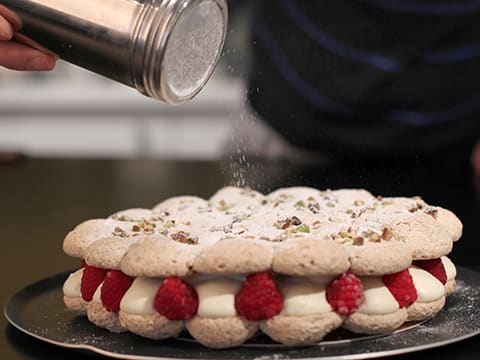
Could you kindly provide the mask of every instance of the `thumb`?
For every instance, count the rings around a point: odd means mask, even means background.
[[[14,30],[10,24],[5,18],[0,15],[0,41],[3,41],[12,39],[14,34]]]

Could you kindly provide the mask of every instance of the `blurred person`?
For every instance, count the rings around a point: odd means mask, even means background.
[[[480,174],[480,147],[476,145],[480,137],[480,1],[428,1],[365,0],[310,1],[304,0],[256,0],[253,5],[253,59],[249,73],[248,97],[254,120],[243,124],[246,128],[243,140],[253,146],[252,152],[303,159],[323,154],[337,161],[383,164],[387,158],[407,164],[419,158],[438,162],[445,158],[451,164],[472,164]]]
[[[15,32],[21,28],[21,21],[16,15],[1,5],[0,6],[0,66],[10,69],[17,70],[45,71],[52,70],[55,66],[57,58],[52,54],[48,54],[29,46],[16,41],[17,38],[21,38],[22,42],[36,45],[32,41]]]

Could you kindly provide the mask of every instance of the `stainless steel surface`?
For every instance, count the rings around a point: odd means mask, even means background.
[[[117,334],[108,332],[93,325],[84,317],[80,317],[71,312],[66,311],[63,302],[62,285],[69,273],[64,273],[42,280],[26,287],[15,294],[5,306],[4,313],[10,323],[26,334],[41,340],[64,348],[86,350],[114,358],[154,360],[171,359],[239,359],[243,360],[256,359],[320,359],[324,360],[343,359],[364,359],[403,354],[442,346],[464,340],[479,334],[480,311],[478,307],[480,300],[480,273],[461,267],[457,267],[457,289],[448,299],[444,309],[430,320],[417,326],[389,335],[378,337],[367,336],[358,338],[358,335],[340,332],[328,341],[324,341],[314,346],[292,347],[276,344],[265,338],[261,338],[239,347],[220,351],[206,348],[191,340],[187,341],[181,337],[160,341],[149,340],[129,333]]]
[[[133,87],[145,95],[174,104],[180,104],[188,101],[198,93],[208,80],[219,58],[225,39],[228,18],[226,0],[84,0],[80,1],[58,0],[0,0],[0,12],[8,17],[19,31],[15,37],[18,41],[31,43],[31,39],[43,47],[59,55],[62,59]],[[16,18],[7,12],[5,8],[16,14]]]

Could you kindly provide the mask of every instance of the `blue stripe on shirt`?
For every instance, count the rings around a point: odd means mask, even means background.
[[[330,98],[321,95],[298,75],[277,43],[271,33],[263,23],[256,22],[256,32],[260,40],[267,50],[272,61],[277,67],[286,81],[300,94],[321,109],[325,111],[339,115],[352,115],[352,111],[349,107],[338,104]]]
[[[423,62],[431,64],[437,64],[455,62],[471,59],[480,56],[480,43],[474,43],[467,45],[448,49],[438,50],[430,50],[423,53],[420,60]]]
[[[368,65],[374,68],[390,73],[397,73],[401,72],[404,66],[401,62],[387,56],[374,52],[362,50],[334,38],[329,35],[320,29],[313,21],[308,18],[292,0],[279,0],[280,4],[288,15],[292,18],[305,33],[322,47],[339,56]],[[468,60],[480,56],[480,43],[474,43],[465,46],[442,50],[429,50],[419,55],[418,60],[423,63],[434,64],[449,63]]]
[[[354,116],[354,110],[349,106],[339,103],[328,97],[321,94],[312,86],[300,77],[283,52],[272,34],[264,23],[257,21],[255,23],[255,31],[259,40],[268,52],[271,60],[277,68],[287,83],[300,95],[312,104],[321,110],[346,118],[350,118]],[[425,112],[411,111],[403,109],[393,109],[387,112],[382,116],[378,116],[382,119],[407,125],[420,127],[443,123],[455,120],[470,114],[474,111],[480,108],[480,94],[477,94],[461,104],[445,110],[433,112]]]
[[[437,124],[452,121],[470,114],[480,108],[480,94],[476,94],[471,98],[461,104],[446,110],[434,112],[419,112],[404,110],[393,110],[387,113],[385,118],[389,120],[415,126],[427,126],[433,124]]]
[[[322,31],[297,7],[293,1],[289,0],[278,0],[286,12],[302,29],[305,32],[318,43],[327,49],[334,53],[359,62],[367,64],[371,66],[382,70],[386,72],[395,73],[400,70],[401,64],[395,60],[376,53],[371,52],[358,49],[333,38],[326,33]]]
[[[369,3],[377,7],[385,8],[396,11],[423,15],[446,16],[453,16],[469,14],[480,10],[480,0],[469,0],[445,2],[425,1],[393,0],[360,0],[360,1]]]

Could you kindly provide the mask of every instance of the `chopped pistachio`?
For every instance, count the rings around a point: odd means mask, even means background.
[[[311,202],[308,204],[308,208],[312,213],[317,214],[319,212],[320,208],[319,204],[317,203],[319,202]]]
[[[378,233],[372,232],[370,236],[370,241],[375,242],[379,242],[381,240],[381,236]]]
[[[302,224],[302,222],[298,217],[294,216],[290,217],[292,218],[283,219],[285,220],[280,220],[273,224],[273,226],[279,229],[285,230],[289,228],[291,226],[297,226]]]
[[[412,208],[419,210],[420,210],[424,209],[425,205],[424,203],[420,202],[416,202],[413,206],[412,204]]]
[[[364,244],[364,238],[360,236],[353,238],[353,245],[358,246],[360,246]]]
[[[303,202],[305,201],[299,200],[301,201],[297,201],[294,206],[297,208],[302,208],[306,207],[305,203]]]
[[[364,206],[365,204],[366,203],[362,200],[355,200],[354,203],[355,206]]]
[[[212,232],[219,232],[224,230],[224,227],[222,226],[214,226],[210,227],[209,231]]]
[[[387,240],[387,241],[392,239],[393,235],[393,234],[391,230],[388,226],[384,228],[382,234],[382,239]]]
[[[261,201],[261,205],[265,205],[269,202],[265,199],[264,199]]]
[[[296,234],[297,232],[296,228],[289,228],[291,229],[287,229],[285,230],[285,234],[290,235]]]
[[[335,207],[335,204],[333,202],[329,201],[326,205],[326,206],[331,208]]]
[[[218,211],[226,211],[232,208],[233,206],[232,204],[228,204],[225,200],[221,199],[223,200],[219,200],[217,208]]]
[[[336,238],[335,241],[341,244],[343,244],[348,243],[350,239],[346,238],[343,238],[339,237],[341,238]]]
[[[143,231],[144,234],[151,235],[155,233],[155,230],[152,228],[145,228]]]
[[[134,219],[125,215],[113,215],[111,218],[116,220],[130,222],[134,221]]]
[[[293,216],[289,219],[291,219],[292,226],[293,225],[297,226],[302,224],[302,221],[298,218],[299,217]]]
[[[114,231],[112,233],[113,236],[126,237],[127,237],[127,233],[123,229],[119,227],[115,227]]]
[[[425,213],[433,217],[433,218],[437,219],[438,213],[438,209],[432,208],[430,208],[426,210]]]
[[[300,225],[296,228],[297,233],[298,232],[307,233],[310,233],[310,229],[308,225],[306,224],[302,224]]]
[[[175,221],[176,220],[170,220],[166,223],[165,227],[169,229],[174,227],[176,226]]]
[[[382,201],[381,205],[384,206],[392,205],[394,203],[393,200],[385,200],[383,201]]]
[[[198,238],[190,236],[190,234],[186,232],[182,231],[180,231],[178,232],[170,235],[171,239],[177,242],[191,245],[199,243],[198,242]]]

